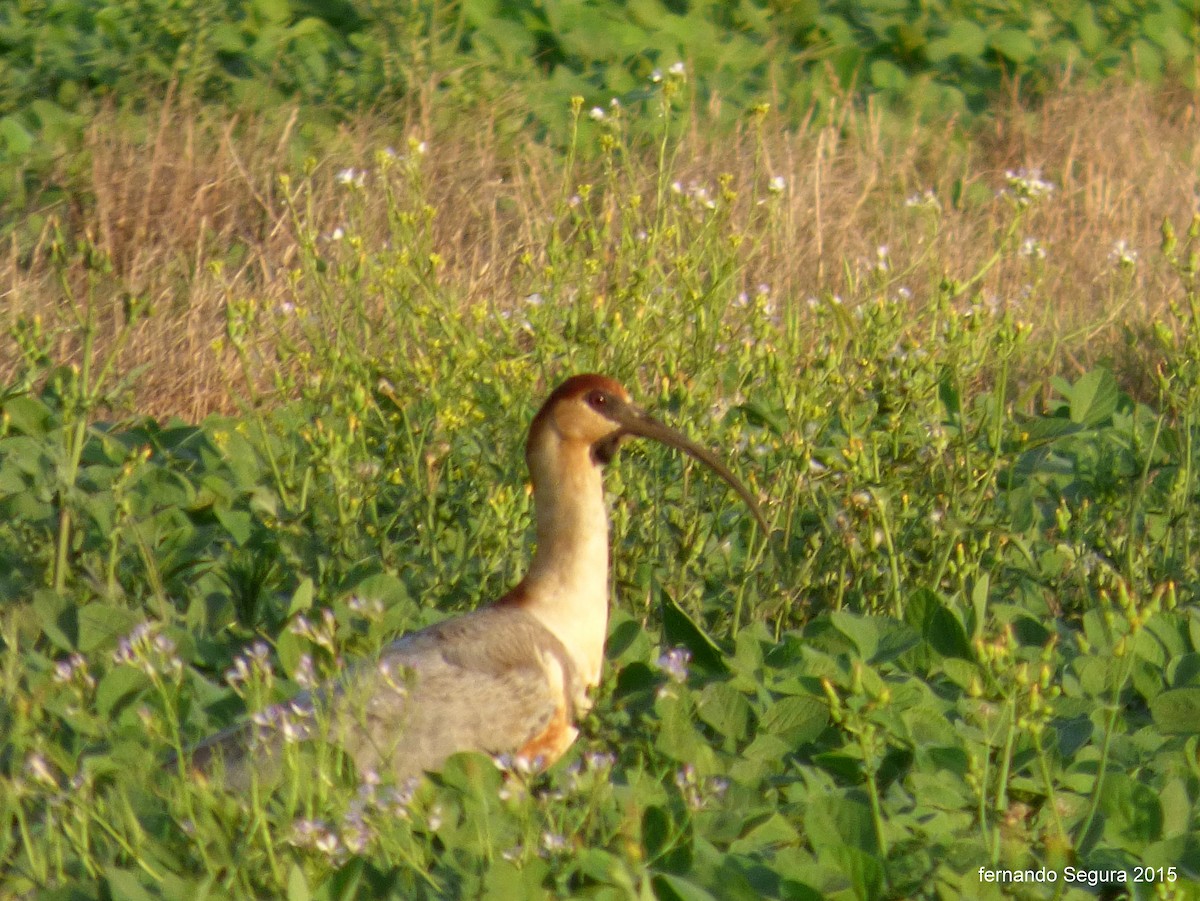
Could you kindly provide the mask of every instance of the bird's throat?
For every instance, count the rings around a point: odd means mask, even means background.
[[[547,627],[564,645],[576,666],[579,679],[588,687],[598,685],[607,630],[609,553],[607,517],[600,466],[592,459],[587,445],[559,441],[531,460],[537,527],[537,546],[527,574],[520,587],[520,605]]]

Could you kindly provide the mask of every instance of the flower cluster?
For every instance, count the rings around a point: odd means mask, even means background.
[[[80,653],[75,652],[56,663],[52,680],[58,684],[72,686],[83,691],[89,692],[95,688],[96,681],[89,671],[87,662]]]
[[[121,638],[112,656],[113,662],[118,665],[128,665],[139,669],[152,679],[164,676],[173,680],[182,677],[183,664],[178,656],[175,643],[169,636],[162,634],[157,625],[144,622],[136,626],[128,636]]]
[[[1053,193],[1056,189],[1056,185],[1043,179],[1041,170],[1036,168],[1031,170],[1021,169],[1014,171],[1008,169],[1005,173],[1007,188],[999,193],[1003,196],[1011,195],[1019,206],[1027,206]]]
[[[682,794],[687,805],[693,811],[698,811],[708,806],[711,802],[718,801],[724,796],[729,787],[729,780],[721,777],[700,777],[692,764],[686,764],[676,773],[675,784]]]
[[[691,659],[691,653],[688,649],[681,647],[674,647],[661,654],[655,663],[673,682],[682,683],[688,679],[688,665]]]
[[[240,694],[244,686],[254,679],[269,681],[274,675],[267,645],[261,641],[256,641],[244,654],[235,658],[233,666],[226,670],[224,677],[227,684]]]
[[[337,628],[336,620],[331,609],[325,608],[322,612],[320,623],[314,623],[302,614],[295,617],[289,625],[289,631],[293,634],[306,639],[316,645],[324,648],[336,657],[336,650],[335,639]]]
[[[281,733],[285,742],[289,744],[305,740],[312,737],[314,730],[315,712],[311,704],[303,700],[297,699],[285,703],[277,704],[259,711],[251,717],[251,722],[257,727],[255,735],[256,740],[265,739],[268,732]]]
[[[1109,254],[1109,261],[1118,268],[1131,268],[1135,266],[1138,258],[1138,251],[1130,246],[1125,239],[1121,239],[1115,242]]]

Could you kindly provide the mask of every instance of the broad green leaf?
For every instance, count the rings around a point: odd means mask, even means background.
[[[717,901],[717,897],[687,878],[667,873],[659,873],[653,879],[657,897],[662,901]]]
[[[10,115],[0,118],[0,144],[9,155],[16,157],[21,157],[27,155],[35,144],[35,138],[16,117]]]
[[[988,37],[988,44],[991,48],[1011,62],[1022,65],[1028,62],[1037,54],[1037,46],[1026,32],[1012,27],[1002,27]]]
[[[759,728],[760,733],[786,734],[798,744],[815,740],[824,730],[829,720],[829,710],[828,703],[821,699],[804,696],[788,696],[772,703],[762,715]]]
[[[750,705],[745,696],[726,682],[712,682],[701,691],[697,704],[697,711],[701,719],[722,735],[738,742],[746,737],[750,720],[752,715]]]
[[[1100,805],[1105,813],[1104,838],[1115,846],[1136,853],[1147,843],[1158,840],[1162,833],[1163,813],[1157,794],[1150,786],[1138,782],[1124,772],[1110,772],[1106,776]]]
[[[287,901],[311,901],[312,897],[304,872],[299,863],[293,862],[288,872]]]
[[[1090,371],[1081,377],[1072,387],[1068,396],[1071,421],[1089,427],[1093,427],[1101,424],[1110,418],[1116,410],[1120,397],[1120,392],[1114,377],[1108,369],[1098,368]]]
[[[4,401],[3,412],[9,419],[12,426],[21,433],[33,438],[42,438],[58,427],[58,421],[54,413],[39,398],[28,395],[19,395]]]
[[[105,880],[110,897],[126,899],[130,901],[154,901],[156,895],[147,890],[140,882],[137,875],[137,871],[109,867],[105,872]]]
[[[844,846],[849,846],[870,853],[875,853],[879,847],[870,808],[864,795],[856,792],[839,792],[813,798],[805,808],[803,816],[805,834],[816,850],[835,850]]]
[[[881,90],[888,91],[901,92],[907,87],[908,77],[902,69],[890,60],[878,59],[871,63],[868,71],[872,85]]]
[[[664,642],[669,646],[682,646],[691,653],[693,664],[709,672],[724,672],[728,669],[721,649],[688,614],[674,600],[664,589],[661,593],[661,602]]]
[[[851,640],[858,651],[860,657],[864,660],[870,660],[874,655],[878,646],[879,638],[879,632],[876,622],[870,617],[844,611],[835,611],[830,614],[830,619],[839,632]]]
[[[213,512],[218,520],[232,538],[235,545],[242,546],[248,541],[252,533],[253,518],[248,512],[240,510],[233,510],[216,507]]]
[[[128,634],[142,618],[136,613],[126,608],[99,602],[93,602],[79,607],[77,615],[78,647],[82,653],[89,654],[99,649],[114,645],[119,638]]]
[[[116,666],[105,674],[98,683],[96,694],[96,710],[102,717],[111,718],[114,712],[123,701],[148,685],[148,679],[145,674],[131,666]]]
[[[952,56],[956,56],[973,59],[982,55],[986,45],[986,35],[983,29],[973,21],[961,19],[952,23],[945,35],[929,42],[926,49],[926,56],[933,62],[941,62]]]
[[[1186,687],[1167,690],[1156,695],[1149,703],[1154,721],[1164,732],[1187,735],[1200,735],[1200,687]]]
[[[1095,55],[1104,47],[1107,41],[1107,35],[1105,31],[1098,23],[1096,19],[1096,7],[1090,3],[1081,3],[1076,5],[1075,10],[1071,18],[1071,24],[1079,40],[1079,44],[1086,55]]]
[[[293,594],[288,611],[288,617],[310,610],[313,603],[315,587],[310,577],[305,577],[297,587]]]

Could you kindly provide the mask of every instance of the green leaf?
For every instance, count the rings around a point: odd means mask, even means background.
[[[126,870],[109,867],[105,872],[105,879],[110,897],[125,899],[129,901],[154,901],[155,895],[150,892],[139,882],[136,871]]]
[[[1037,49],[1035,43],[1026,32],[1010,27],[1002,27],[988,37],[988,46],[1010,61],[1017,64],[1025,64],[1036,55]]]
[[[68,652],[76,649],[78,631],[77,626],[76,607],[65,598],[51,589],[40,589],[34,592],[32,606],[40,621],[42,632],[59,651]]]
[[[920,630],[921,637],[943,658],[950,657],[966,660],[974,660],[970,642],[965,629],[955,613],[948,608],[935,593],[927,589],[919,589],[911,595],[905,610],[905,619]]]
[[[312,897],[305,875],[299,863],[293,862],[288,872],[287,901],[311,901]]]
[[[877,625],[872,618],[846,611],[835,611],[830,614],[830,619],[837,630],[853,642],[862,660],[869,660],[873,657],[878,646],[879,636]]]
[[[886,91],[902,92],[908,87],[908,77],[902,69],[890,60],[882,59],[877,59],[870,64],[868,71],[871,83],[878,89]]]
[[[96,710],[100,716],[111,719],[114,712],[123,701],[150,684],[145,674],[131,666],[117,666],[107,672],[99,681],[96,692]]]
[[[218,507],[213,512],[217,519],[229,534],[236,546],[243,546],[249,539],[252,532],[253,519],[250,513],[240,510],[223,509]]]
[[[738,412],[745,421],[754,426],[764,428],[779,437],[787,432],[788,424],[788,415],[785,407],[777,404],[769,405],[759,402],[748,402],[735,406],[731,412]]]
[[[35,137],[12,115],[0,118],[0,144],[8,156],[18,158],[26,156],[34,146]]]
[[[982,55],[986,45],[986,35],[983,29],[973,21],[961,19],[951,24],[945,35],[929,42],[926,49],[926,55],[931,62],[942,62],[953,56],[974,59]]]
[[[294,615],[311,609],[313,602],[315,588],[311,578],[305,577],[296,588],[290,603],[287,615],[290,617]]]
[[[28,395],[21,395],[8,399],[3,405],[3,413],[8,417],[12,427],[25,435],[35,438],[44,437],[58,426],[55,414],[38,398]]]
[[[645,851],[646,859],[652,861],[669,847],[671,832],[671,821],[665,809],[657,805],[650,805],[644,812],[642,818],[642,843]]]
[[[725,672],[729,669],[720,648],[688,614],[674,600],[664,589],[661,594],[661,604],[664,642],[670,646],[682,646],[691,653],[693,664],[709,672]]]
[[[656,894],[660,901],[716,901],[716,897],[690,880],[668,873],[659,873],[653,877]]]
[[[791,696],[780,699],[769,706],[761,718],[759,731],[776,734],[786,734],[796,744],[801,744],[815,740],[825,730],[829,720],[829,708],[826,702],[818,698],[805,696]]]
[[[1120,392],[1114,376],[1106,369],[1098,368],[1090,371],[1080,378],[1072,387],[1067,397],[1070,404],[1070,420],[1087,427],[1094,427],[1107,421],[1117,409],[1120,397]]]
[[[1164,732],[1187,735],[1200,734],[1200,687],[1183,687],[1160,692],[1150,702],[1151,713],[1154,721]]]
[[[723,736],[739,741],[746,737],[751,714],[750,704],[744,695],[725,682],[714,682],[706,686],[701,693],[697,705],[697,711],[701,719]]]
[[[1187,17],[1175,16],[1166,11],[1150,12],[1142,22],[1143,33],[1164,51],[1167,57],[1173,61],[1179,61],[1187,58],[1194,50],[1193,44],[1180,31],[1187,28]]]
[[[1163,813],[1158,797],[1152,788],[1136,781],[1126,773],[1112,772],[1106,776],[1101,802],[1101,807],[1104,813],[1104,835],[1106,840],[1117,846],[1136,853],[1147,843],[1158,840],[1162,833]]]
[[[1095,56],[1107,45],[1107,35],[1104,29],[1098,24],[1094,5],[1090,3],[1081,3],[1076,6],[1075,12],[1071,19],[1071,25],[1079,39],[1079,43],[1084,53],[1089,56]]]
[[[839,793],[835,792],[812,798],[804,810],[804,831],[815,850],[827,849],[834,850],[847,846],[870,853],[878,852],[878,842],[869,806],[865,798],[857,793],[849,792]]]
[[[128,634],[140,619],[137,613],[122,607],[96,602],[80,606],[77,611],[78,649],[86,654],[113,644],[121,637]]]

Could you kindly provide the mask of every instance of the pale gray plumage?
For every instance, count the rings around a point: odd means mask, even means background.
[[[330,693],[302,694],[267,711],[265,715],[223,731],[195,747],[191,764],[206,772],[222,766],[226,785],[245,789],[253,772],[266,781],[277,773],[282,748],[287,738],[280,722],[285,718],[300,726],[293,732],[312,733],[312,723],[328,723],[322,730],[353,759],[359,771],[390,772],[399,782],[440,766],[453,753],[469,748],[497,755],[514,754],[547,731],[564,701],[548,680],[540,658],[551,653],[564,674],[568,723],[573,717],[572,698],[575,676],[570,658],[558,639],[529,614],[516,607],[499,605],[481,609],[400,638],[385,648],[375,665],[358,664],[342,677]]]

